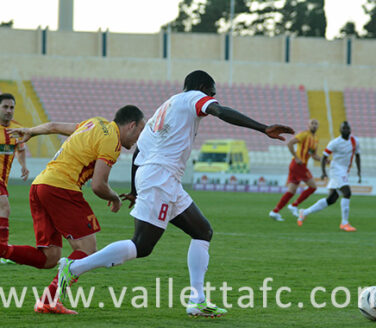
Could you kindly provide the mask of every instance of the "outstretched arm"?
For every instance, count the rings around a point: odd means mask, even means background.
[[[359,183],[361,183],[361,163],[360,154],[356,154],[355,156],[355,160],[357,168],[358,180]]]
[[[136,146],[132,159],[131,179],[131,189],[130,193],[126,194],[122,194],[119,196],[123,199],[121,200],[129,200],[130,202],[129,208],[133,207],[134,204],[137,197],[137,191],[135,187],[135,177],[138,166],[134,164],[136,158],[139,152],[138,146],[137,148]]]
[[[46,123],[30,128],[21,128],[7,129],[7,131],[12,137],[16,138],[20,138],[19,143],[22,143],[27,141],[32,137],[40,135],[53,134],[60,134],[68,136],[72,134],[75,130],[77,125],[78,124],[74,123],[48,122],[50,123]]]
[[[215,116],[228,123],[235,125],[240,126],[259,131],[266,134],[271,138],[282,140],[286,139],[279,135],[283,133],[291,134],[295,133],[293,129],[287,126],[279,125],[272,125],[268,126],[256,121],[241,113],[229,107],[222,106],[215,102],[208,105],[205,113]]]

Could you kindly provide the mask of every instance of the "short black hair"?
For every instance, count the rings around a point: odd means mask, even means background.
[[[214,79],[206,72],[201,70],[197,70],[192,72],[187,75],[184,81],[184,85],[183,90],[186,91],[195,90],[199,90],[203,87],[208,88],[212,88],[215,83]]]
[[[133,105],[126,105],[118,110],[115,115],[114,120],[114,122],[118,124],[118,125],[122,125],[135,121],[137,125],[142,119],[143,121],[144,116],[143,112],[137,107]]]
[[[4,100],[9,99],[14,101],[15,104],[16,102],[16,101],[13,95],[9,93],[2,93],[4,94],[0,94],[0,103]]]

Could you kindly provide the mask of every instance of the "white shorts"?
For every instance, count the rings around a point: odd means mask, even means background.
[[[349,177],[347,171],[334,171],[336,172],[331,171],[329,175],[330,177],[327,187],[329,189],[339,189],[346,185],[349,185],[349,181],[348,179]]]
[[[161,228],[166,229],[168,222],[186,210],[192,204],[193,200],[183,188],[180,182],[166,169],[160,165],[151,164],[142,166],[137,169],[135,180],[135,186],[138,194],[135,205],[130,214],[139,220],[144,221]]]

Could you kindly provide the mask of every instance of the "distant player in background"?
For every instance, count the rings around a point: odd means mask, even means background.
[[[207,302],[204,292],[204,279],[209,261],[209,247],[213,232],[211,225],[182,186],[181,182],[185,169],[201,119],[211,115],[231,124],[259,131],[271,138],[283,140],[282,133],[294,133],[293,129],[280,125],[265,125],[255,121],[232,108],[220,105],[214,97],[216,91],[214,79],[206,72],[198,70],[187,75],[184,82],[184,91],[169,98],[158,108],[143,130],[134,153],[132,171],[132,192],[127,195],[132,206],[136,198],[135,206],[131,213],[135,220],[135,231],[132,239],[117,241],[85,259],[75,260],[61,259],[59,271],[59,287],[64,295],[66,289],[77,276],[99,267],[110,267],[121,264],[127,261],[149,256],[170,222],[192,238],[188,253],[188,265],[192,290],[187,314],[197,316],[223,316],[227,311]]]
[[[288,148],[293,156],[292,160],[289,167],[288,184],[288,190],[282,197],[274,209],[269,214],[269,216],[277,221],[284,221],[284,220],[279,212],[289,201],[294,195],[302,180],[308,187],[300,195],[296,201],[288,206],[288,208],[294,216],[299,217],[298,209],[298,205],[314,193],[317,188],[315,181],[311,173],[307,167],[307,164],[310,157],[317,161],[321,159],[317,154],[318,138],[316,134],[319,124],[316,119],[311,119],[308,124],[308,130],[301,132],[298,134],[288,142]],[[294,145],[297,144],[297,149],[295,152]]]
[[[15,108],[15,99],[13,95],[8,93],[0,94],[0,244],[8,244],[9,238],[9,226],[10,204],[9,204],[7,187],[8,179],[14,157],[16,156],[21,166],[21,178],[25,181],[28,179],[29,172],[26,166],[26,153],[24,144],[17,144],[17,140],[15,138],[11,138],[6,129],[9,128],[19,128],[22,126],[13,120]],[[5,264],[14,262],[1,258],[0,263]]]
[[[116,113],[113,121],[109,122],[105,118],[95,117],[77,124],[73,123],[61,123],[51,122],[27,129],[14,129],[9,131],[22,137],[21,141],[25,142],[33,136],[45,134],[57,133],[69,136],[55,156],[47,165],[46,169],[39,174],[34,180],[30,190],[30,207],[33,220],[36,243],[36,247],[24,245],[0,245],[0,256],[27,265],[42,269],[53,268],[61,257],[62,237],[66,238],[73,251],[68,258],[75,259],[82,258],[96,251],[96,233],[101,230],[97,218],[83,196],[81,188],[88,180],[92,178],[91,188],[96,195],[102,199],[107,200],[112,212],[118,212],[122,203],[119,195],[109,186],[108,179],[112,166],[117,161],[122,146],[129,149],[133,146],[144,126],[143,113],[135,106],[129,105],[119,109]],[[50,302],[46,293],[35,305],[34,312],[47,313],[78,314],[66,308],[54,299],[57,287],[57,275],[48,287],[52,302]]]
[[[334,155],[330,165],[329,181],[327,187],[329,190],[329,194],[327,198],[322,198],[310,207],[299,211],[299,218],[297,222],[299,226],[302,226],[303,222],[308,215],[319,211],[336,202],[339,197],[339,191],[343,196],[341,203],[341,212],[342,220],[339,228],[344,231],[351,232],[357,231],[355,228],[349,224],[349,207],[351,195],[351,187],[350,189],[348,178],[354,156],[357,168],[358,182],[361,183],[361,172],[360,147],[357,138],[351,135],[351,128],[347,121],[346,121],[341,124],[340,131],[341,135],[330,142],[327,146],[324,152],[321,164],[322,174],[321,178],[323,179],[327,177],[326,171],[325,167],[329,156]]]

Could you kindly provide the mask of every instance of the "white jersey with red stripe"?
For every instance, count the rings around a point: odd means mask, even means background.
[[[351,167],[354,155],[356,154],[360,154],[360,148],[358,139],[356,137],[352,136],[347,140],[340,136],[329,142],[329,143],[324,151],[323,155],[327,156],[334,155],[330,165],[330,170],[331,174],[338,174],[338,172],[344,173],[348,173]]]
[[[168,170],[180,181],[184,173],[186,163],[189,158],[200,121],[206,115],[206,109],[210,103],[217,102],[214,98],[208,96],[202,92],[194,90],[180,93],[171,97],[159,107],[152,117],[148,121],[138,140],[137,145],[140,151],[135,161],[135,165],[140,166],[150,164],[155,164],[162,165]]]

